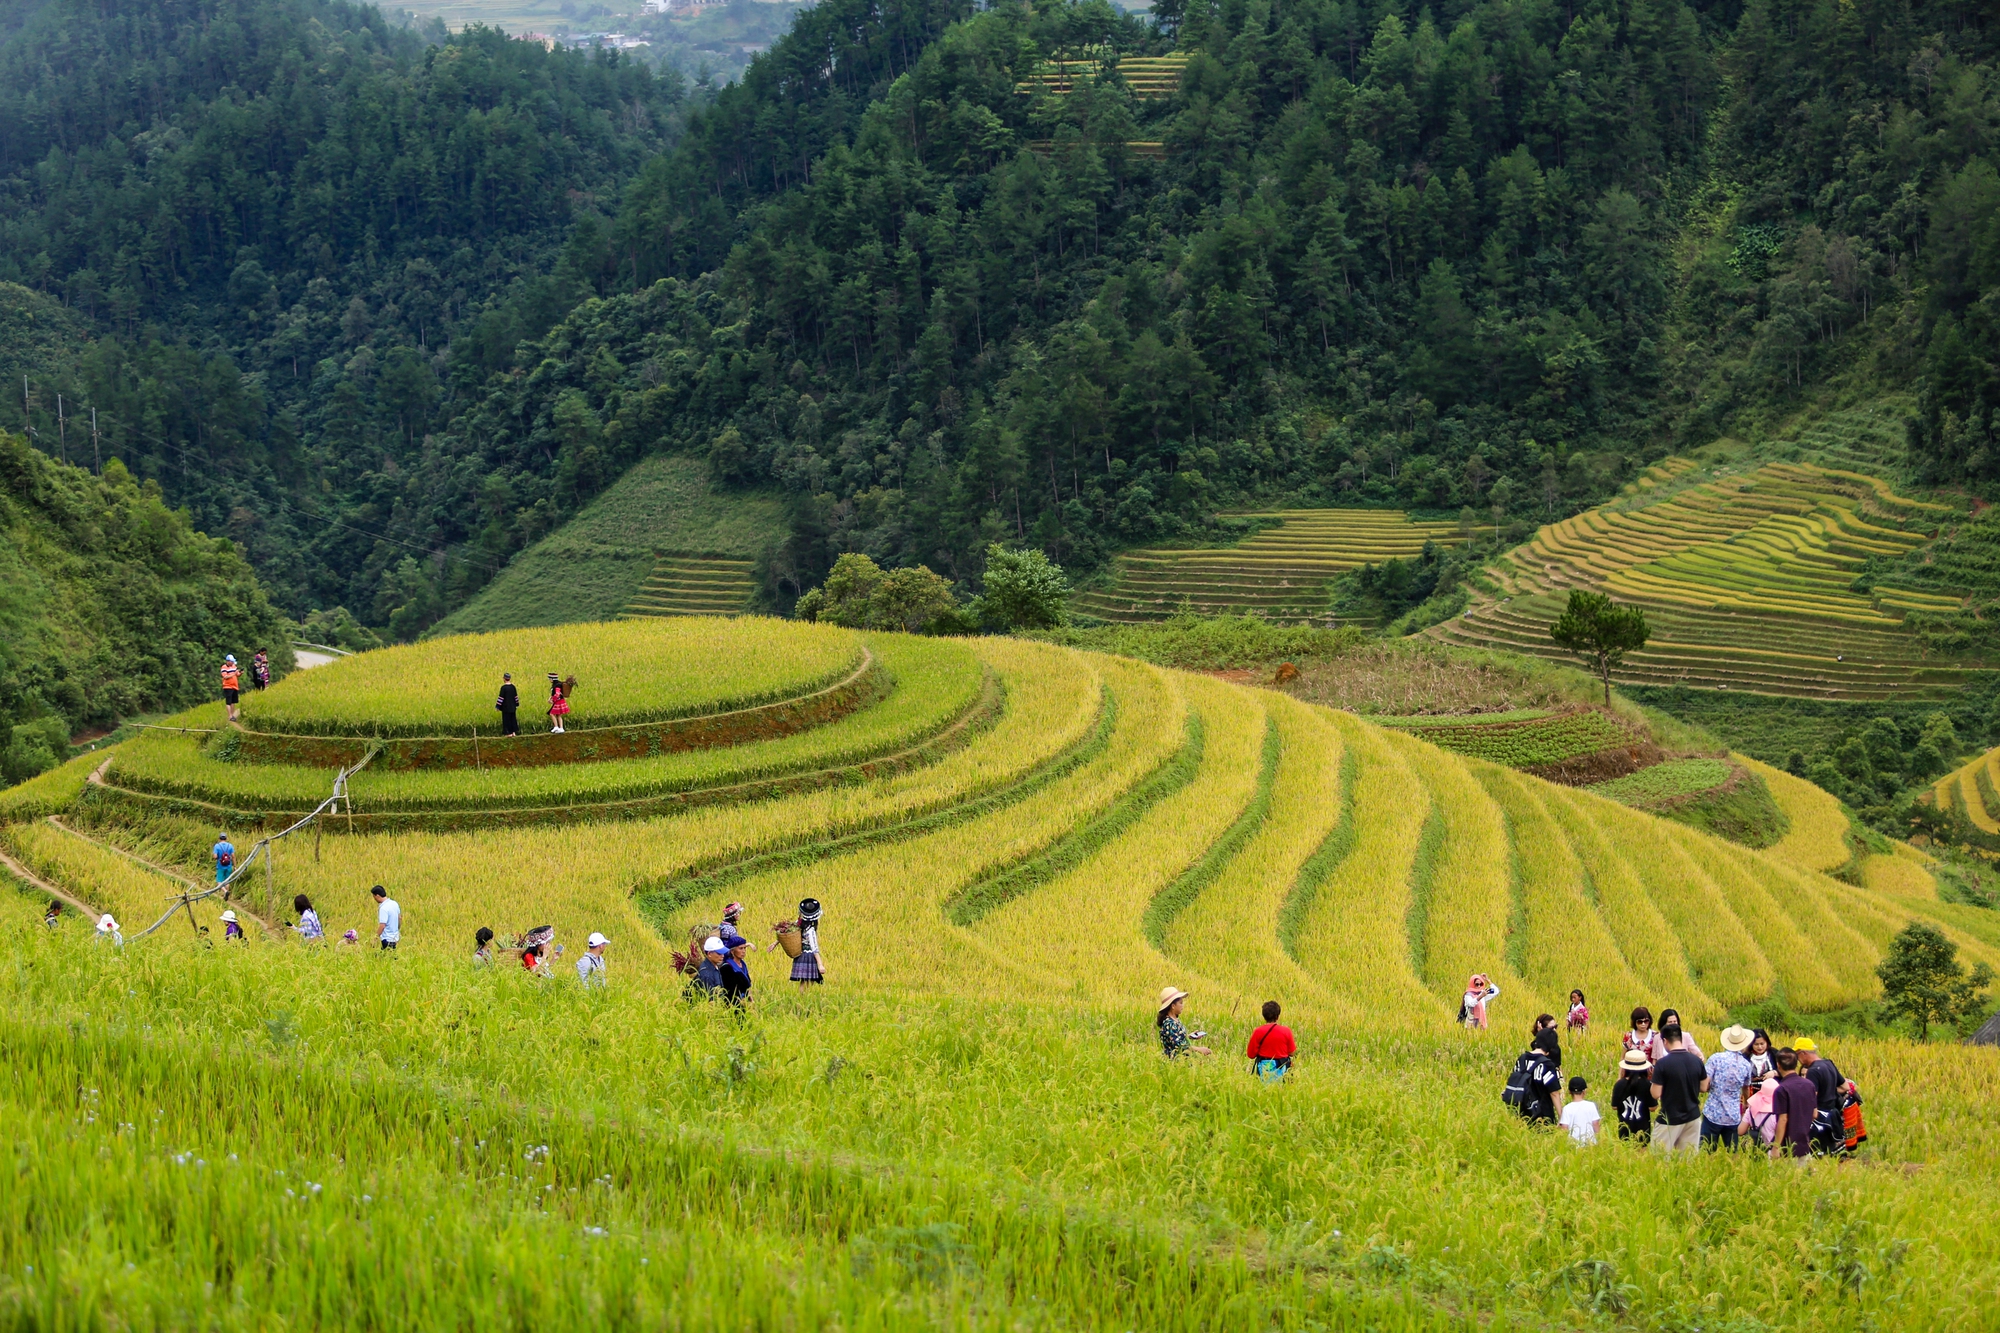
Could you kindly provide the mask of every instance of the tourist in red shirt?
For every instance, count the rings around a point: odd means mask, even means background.
[[[1283,1078],[1288,1071],[1297,1049],[1297,1043],[1291,1030],[1277,1021],[1282,1010],[1277,1001],[1266,1001],[1262,1007],[1262,1015],[1266,1022],[1252,1033],[1246,1047],[1246,1057],[1251,1063],[1251,1071],[1267,1082],[1274,1082]]]

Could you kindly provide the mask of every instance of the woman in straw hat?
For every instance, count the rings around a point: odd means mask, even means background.
[[[1193,1044],[1195,1039],[1207,1035],[1203,1033],[1189,1033],[1180,1019],[1188,993],[1170,985],[1161,990],[1156,1020],[1164,1054],[1170,1059],[1183,1055],[1212,1055],[1210,1048]]]

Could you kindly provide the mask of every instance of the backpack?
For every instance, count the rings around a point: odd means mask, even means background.
[[[1849,1079],[1843,1084],[1842,1117],[1844,1136],[1844,1149],[1851,1152],[1868,1139],[1862,1112],[1862,1099],[1854,1083]]]
[[[1523,1055],[1517,1062],[1502,1093],[1503,1103],[1520,1113],[1526,1113],[1536,1098],[1530,1085],[1534,1072],[1541,1062],[1539,1055]]]

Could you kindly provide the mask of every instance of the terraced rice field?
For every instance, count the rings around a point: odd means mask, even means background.
[[[1956,809],[1963,813],[1974,829],[1983,834],[2000,835],[2000,749],[1993,749],[1980,755],[1938,780],[1934,787],[1932,798],[1941,809]]]
[[[1152,57],[1128,56],[1117,61],[1117,71],[1135,100],[1159,100],[1172,97],[1177,90],[1189,58],[1185,51]],[[1103,61],[1092,57],[1079,59],[1054,59],[1041,62],[1028,77],[1017,83],[1015,91],[1024,96],[1040,93],[1066,95],[1082,85],[1102,77],[1105,66]]]
[[[1136,550],[1119,556],[1107,587],[1079,594],[1072,602],[1077,610],[1115,622],[1163,619],[1186,606],[1201,614],[1256,613],[1287,622],[1326,619],[1330,584],[1337,575],[1365,564],[1416,557],[1427,542],[1450,546],[1464,540],[1454,523],[1415,522],[1399,510],[1322,509],[1277,511],[1249,516],[1274,521],[1272,525],[1230,548]]]
[[[275,873],[252,876],[244,902],[277,924],[293,891],[312,893],[331,924],[367,926],[366,884],[393,883],[409,917],[411,951],[457,953],[481,923],[515,931],[548,919],[567,940],[597,928],[627,941],[620,958],[635,973],[665,968],[665,946],[731,898],[750,904],[749,922],[775,920],[808,894],[865,929],[841,936],[839,967],[853,975],[954,994],[1006,975],[1046,997],[1115,1008],[1169,981],[1243,1009],[1279,986],[1318,1021],[1353,1022],[1384,1004],[1408,1027],[1447,1022],[1467,971],[1503,973],[1523,1007],[1554,1007],[1567,969],[1621,1004],[1658,1001],[1656,922],[1734,941],[1722,954],[1690,942],[1688,982],[1670,1001],[1707,1019],[1783,984],[1792,1003],[1845,1004],[1871,995],[1877,943],[1816,939],[1829,903],[1869,894],[1816,874],[1846,859],[1835,825],[1821,867],[1767,857],[1429,743],[1478,732],[1512,738],[1494,757],[1519,764],[1629,735],[1594,710],[1505,720],[1407,719],[1396,730],[1212,679],[1025,641],[841,635],[833,656],[863,647],[891,683],[844,714],[791,733],[649,755],[486,770],[415,756],[411,768],[361,772],[315,847],[284,846]],[[103,849],[23,814],[4,834],[11,855],[88,901],[131,903],[132,853],[197,880],[216,825],[239,827],[239,844],[330,790],[332,770],[218,757],[219,719],[211,736],[160,731],[123,747],[62,815]],[[718,672],[712,695],[806,691],[822,672],[810,654],[788,669],[750,654],[749,676]],[[655,622],[637,656],[673,655],[677,641],[763,643],[756,622]],[[1036,941],[1061,938],[1092,921],[1094,965],[1051,985]],[[345,702],[338,674],[375,675],[366,655],[316,671],[317,698]],[[507,647],[505,635],[427,645],[482,656]],[[1865,896],[1866,911],[1907,919],[1908,897]],[[1630,890],[1577,904],[1576,875]],[[399,703],[413,717],[446,706],[420,693]],[[351,725],[347,702],[313,724]],[[1223,967],[1214,943],[1234,940]]]
[[[1868,1000],[1876,962],[1905,921],[1937,923],[1972,961],[2000,960],[1994,914],[1939,901],[1914,853],[1883,856],[1858,889],[1822,872],[1845,861],[1844,818],[1808,785],[1773,783],[1793,833],[1763,854],[1428,742],[1465,724],[1387,728],[1264,690],[1026,640],[856,635],[889,686],[783,737],[697,732],[716,743],[634,760],[584,756],[493,773],[426,750],[363,794],[360,815],[284,841],[235,888],[252,939],[214,948],[216,900],[119,949],[35,924],[41,903],[0,894],[9,1075],[0,1111],[18,1166],[0,1300],[113,1326],[182,1327],[211,1305],[244,1325],[524,1323],[556,1307],[649,1326],[1224,1328],[1706,1327],[1741,1311],[1761,1328],[1896,1325],[1977,1329],[1991,1306],[1992,1052],[1891,1042],[1827,1043],[1869,1092],[1873,1163],[1776,1168],[1748,1157],[1664,1161],[1608,1143],[1581,1153],[1520,1126],[1494,1096],[1532,1017],[1582,986],[1599,1021],[1563,1039],[1567,1071],[1606,1083],[1628,1005],[1678,1006],[1708,1048],[1729,1008],[1777,996],[1807,1014]],[[177,732],[127,744],[0,801],[0,852],[32,876],[138,930],[183,882],[209,879],[205,847],[229,823],[240,849],[289,814],[287,767]],[[670,951],[736,900],[757,942],[807,894],[823,902],[824,989],[793,990],[783,955],[753,953],[749,1011],[683,1002]],[[648,660],[715,633],[757,669],[714,675],[706,703],[810,689],[813,664],[756,657],[757,624],[630,626]],[[1826,1243],[1815,1203],[1837,1188],[1842,1219],[1866,1236],[1870,1280],[1838,1297],[1796,1259]],[[1273,996],[1302,1038],[1301,1065],[1277,1088],[1249,1079],[1234,1055]],[[703,801],[610,819],[603,800],[630,763],[676,765]],[[374,933],[373,883],[402,904],[400,949],[300,944],[287,930],[293,894],[309,894],[332,936]],[[1152,1019],[1162,985],[1192,991],[1189,1018],[1224,1059],[1162,1062]],[[399,784],[454,795],[471,828],[369,822]],[[1502,985],[1489,1032],[1455,1028],[1456,997],[1474,969]],[[568,950],[546,979],[524,973],[504,943],[543,923]],[[179,765],[235,811],[120,784]],[[1508,1217],[1539,1278],[1523,1282],[1520,1246],[1465,1245],[1466,1217]],[[590,930],[610,936],[608,983],[586,989],[571,968]],[[571,798],[518,823],[493,782]],[[1685,1219],[1711,1213],[1723,1193],[1740,1221],[1691,1248]],[[1515,1216],[1524,1172],[1559,1206]],[[741,777],[803,769],[833,780],[771,787]],[[469,962],[478,927],[500,934],[493,967]],[[448,712],[450,689],[402,701],[413,716]],[[1924,1263],[1887,1264],[1891,1236],[1923,1246]],[[663,682],[656,709],[705,702]],[[1618,1308],[1589,1303],[1610,1270]],[[330,705],[316,732],[358,724]]]
[[[1861,590],[1854,583],[1870,558],[1896,558],[1923,546],[1949,508],[1899,496],[1877,477],[1782,461],[1747,470],[1705,467],[1678,457],[1654,466],[1605,506],[1547,526],[1493,570],[1504,594],[1483,598],[1463,616],[1429,631],[1445,643],[1504,648],[1569,661],[1546,635],[1573,587],[1596,590],[1646,610],[1653,637],[1613,678],[1623,683],[1672,685],[1851,700],[1940,696],[1962,684],[1979,663],[1931,658],[1902,622],[1910,611],[1955,611],[1960,600],[1939,594],[1884,588]]]
[[[738,615],[748,611],[754,599],[753,560],[667,554],[660,556],[654,570],[625,609],[626,617],[649,617],[695,615]]]

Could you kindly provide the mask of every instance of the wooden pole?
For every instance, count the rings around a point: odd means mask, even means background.
[[[471,729],[475,760],[476,770],[483,772],[483,764],[480,758],[479,749],[477,739],[477,729],[475,724]]]

